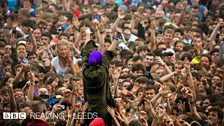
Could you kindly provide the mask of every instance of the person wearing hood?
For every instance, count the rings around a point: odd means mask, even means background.
[[[88,107],[87,112],[91,112],[94,113],[96,112],[98,117],[101,117],[108,126],[112,125],[112,119],[110,115],[107,110],[107,106],[115,107],[115,103],[113,98],[112,97],[111,91],[109,85],[109,63],[113,58],[114,54],[113,56],[112,50],[119,44],[117,42],[113,42],[108,51],[107,50],[104,54],[100,53],[102,52],[97,50],[97,47],[94,41],[90,40],[86,44],[82,52],[83,59],[84,63],[82,68],[83,70],[83,76],[84,92],[84,96],[85,102],[88,102]],[[89,120],[85,120],[85,124],[89,124],[93,119],[87,119]]]

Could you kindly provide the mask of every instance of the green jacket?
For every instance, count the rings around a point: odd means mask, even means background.
[[[105,115],[107,112],[107,105],[114,107],[115,107],[115,103],[113,98],[112,97],[109,84],[109,62],[113,57],[113,53],[110,51],[106,52],[103,56],[103,61],[101,65],[93,66],[88,65],[88,57],[91,52],[97,49],[97,48],[94,42],[93,41],[89,41],[84,48],[82,52],[83,60],[84,61],[83,68],[83,75],[84,93],[84,97],[85,101],[88,101],[89,105],[88,111],[95,111],[103,115]]]

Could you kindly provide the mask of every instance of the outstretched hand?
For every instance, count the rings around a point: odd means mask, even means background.
[[[110,116],[115,116],[115,112],[114,108],[113,108],[109,106],[107,106],[107,111],[112,115]]]

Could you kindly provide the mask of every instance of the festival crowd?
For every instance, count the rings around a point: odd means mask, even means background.
[[[0,126],[104,126],[224,126],[224,17],[224,3],[220,0],[92,0],[0,0]],[[26,113],[26,118],[12,118],[10,112]],[[6,117],[8,112],[11,119]]]

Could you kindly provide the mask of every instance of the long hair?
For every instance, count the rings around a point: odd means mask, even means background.
[[[101,52],[99,51],[92,51],[89,56],[88,59],[88,64],[93,66],[98,65],[100,65],[102,62],[102,58],[103,56]]]
[[[68,41],[64,40],[60,41],[60,42],[57,46],[57,55],[60,61],[64,63],[62,64],[68,65],[68,61],[69,63],[67,55],[68,57],[69,53],[70,49]],[[63,44],[64,45],[67,47],[68,51],[68,53],[64,59],[63,55],[62,57],[59,52],[60,48]]]

